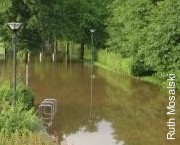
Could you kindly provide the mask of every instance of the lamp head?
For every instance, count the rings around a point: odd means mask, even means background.
[[[97,30],[94,29],[90,29],[90,32],[93,33]]]
[[[9,28],[13,31],[17,31],[20,27],[22,23],[14,22],[10,22],[12,23],[8,23]]]

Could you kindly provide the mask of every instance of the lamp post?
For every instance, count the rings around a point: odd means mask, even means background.
[[[92,51],[91,49],[92,53],[91,52],[92,55],[92,60],[94,56],[94,34],[96,30],[94,29],[90,29],[91,35],[91,39]]]
[[[12,23],[8,23],[9,28],[14,32],[13,35],[12,39],[13,43],[13,88],[14,98],[15,100],[16,90],[16,36],[17,32],[21,25],[21,23],[13,22]]]
[[[94,78],[93,73],[93,64],[94,50],[94,35],[95,29],[90,29],[91,35],[91,48],[92,46],[91,51],[91,70],[90,74],[91,72],[90,77],[90,126],[91,128],[93,117],[92,111],[93,105],[93,76]]]

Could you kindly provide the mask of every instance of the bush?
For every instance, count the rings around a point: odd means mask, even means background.
[[[26,130],[31,131],[37,131],[43,128],[42,127],[40,120],[36,115],[34,109],[26,110],[24,110],[24,104],[20,103],[16,103],[16,105],[10,105],[10,103],[6,101],[2,101],[0,104],[0,132],[12,133],[18,130],[18,131],[22,131]]]
[[[32,92],[25,86],[21,84],[17,86],[16,97],[16,102],[20,102],[24,104],[24,108],[28,110],[29,109],[32,107],[33,107],[34,103],[34,96]],[[4,84],[0,86],[0,101],[3,100],[5,100],[11,103],[13,103],[14,99],[14,96],[12,88],[11,88],[9,83],[4,83]]]
[[[156,72],[154,71],[153,71],[151,67],[145,64],[144,60],[138,59],[137,59],[133,61],[131,71],[132,75],[137,76],[150,76],[154,74]]]
[[[14,98],[12,90],[9,83],[5,83],[4,84],[0,86],[0,145],[27,145],[25,144],[32,145],[53,145],[52,140],[48,139],[48,135],[42,135],[42,133],[46,133],[46,131],[43,125],[41,120],[36,115],[36,113],[33,107],[34,97],[32,93],[28,88],[23,85],[18,85],[16,95],[17,99],[17,100],[14,104],[13,102]]]

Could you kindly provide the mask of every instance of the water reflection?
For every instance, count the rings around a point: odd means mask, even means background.
[[[95,125],[97,129],[97,131],[95,132],[87,131],[86,127],[81,127],[75,134],[71,134],[66,137],[67,142],[72,144],[75,145],[96,145],[94,144],[101,145],[125,145],[124,142],[125,141],[116,141],[116,140],[112,138],[113,131],[114,131],[112,127],[111,128],[111,123],[104,120],[103,120],[99,122]]]

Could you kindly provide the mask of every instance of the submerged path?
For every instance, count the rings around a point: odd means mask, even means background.
[[[168,97],[167,90],[163,90],[158,86],[131,78],[126,76],[118,76],[108,71],[95,67],[93,71],[93,77],[90,76],[91,72],[89,65],[77,63],[29,63],[29,84],[35,92],[37,96],[36,101],[36,105],[40,104],[45,98],[55,98],[58,102],[58,111],[52,126],[49,130],[49,134],[58,136],[60,142],[64,136],[67,140],[75,145],[144,145],[169,145],[169,143],[166,139],[166,134],[168,130],[166,125],[167,121],[167,111],[166,107],[168,102]],[[2,64],[0,72],[1,76],[10,78],[11,68],[8,64],[6,66]],[[19,79],[25,79],[25,68],[22,64],[18,70]],[[176,121],[176,134],[180,134],[180,122]],[[176,135],[176,139],[173,143],[173,145],[179,145],[180,137]],[[92,80],[92,98],[91,95],[91,78]],[[179,94],[177,94],[177,104],[179,101]],[[179,105],[177,106],[176,111],[180,111]],[[177,116],[177,120],[180,119],[180,116]]]

